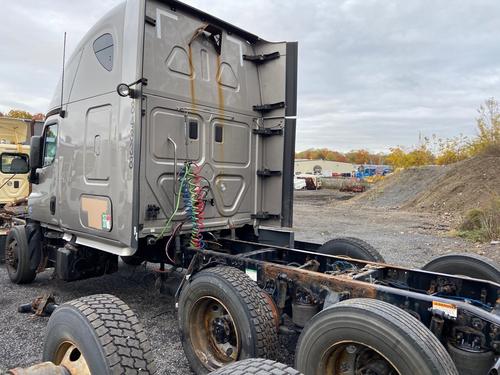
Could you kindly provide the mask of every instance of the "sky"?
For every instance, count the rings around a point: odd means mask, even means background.
[[[228,0],[185,0],[190,4],[271,41],[299,41],[299,84],[296,150],[314,147],[325,147],[345,152],[352,149],[366,148],[374,152],[383,152],[396,145],[408,146],[418,143],[419,136],[451,137],[459,134],[474,135],[478,107],[489,97],[500,98],[500,21],[500,2],[495,0],[275,0],[232,1]],[[105,13],[122,0],[28,0],[16,1],[0,0],[2,19],[0,26],[0,113],[13,108],[24,109],[34,113],[46,111],[61,72],[63,32],[68,32],[68,57],[88,29]]]

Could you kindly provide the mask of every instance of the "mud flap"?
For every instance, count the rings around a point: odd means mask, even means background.
[[[30,267],[31,270],[37,270],[40,265],[42,261],[42,244],[43,238],[41,228],[38,223],[28,223],[25,227],[25,229],[29,251]]]
[[[2,234],[4,233],[0,234],[0,264],[6,263],[5,262],[5,254],[6,238],[6,234]]]

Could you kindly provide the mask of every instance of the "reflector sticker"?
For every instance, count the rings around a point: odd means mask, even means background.
[[[442,312],[446,315],[453,318],[457,318],[457,309],[456,305],[452,304],[435,301],[433,301],[433,310],[441,311]]]
[[[111,230],[111,215],[106,213],[103,213],[102,216],[102,229],[107,230]]]

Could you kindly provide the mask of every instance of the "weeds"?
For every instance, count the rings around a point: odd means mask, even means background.
[[[485,242],[500,239],[500,198],[496,197],[490,201],[492,202],[487,207],[479,209],[473,209],[467,212],[463,221],[458,231],[458,236],[478,242]]]

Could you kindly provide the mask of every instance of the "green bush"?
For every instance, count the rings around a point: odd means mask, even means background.
[[[467,212],[462,223],[459,228],[458,235],[461,237],[469,239],[478,242],[483,242],[500,239],[500,199],[495,197],[487,207],[480,209],[473,209]]]

